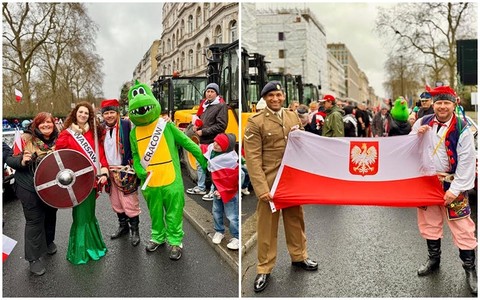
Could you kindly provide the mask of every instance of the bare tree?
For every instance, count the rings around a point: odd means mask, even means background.
[[[13,80],[12,84],[16,86],[20,85],[20,89],[23,95],[23,101],[27,111],[31,111],[31,81],[34,69],[36,65],[36,59],[41,47],[48,38],[55,28],[54,19],[57,4],[53,3],[8,3],[4,2],[2,11],[3,17],[3,51],[2,55],[4,61],[3,66],[4,70],[11,72]],[[12,98],[13,96],[13,89],[11,86],[4,94],[9,91]]]
[[[428,70],[428,77],[433,81],[448,79],[449,85],[456,87],[456,65],[457,61],[456,50],[456,40],[467,38],[477,38],[476,8],[477,4],[473,2],[457,2],[453,3],[441,2],[423,2],[421,3],[400,3],[389,9],[380,9],[376,22],[376,29],[377,33],[391,43],[393,56],[411,57],[414,64],[423,64]]]

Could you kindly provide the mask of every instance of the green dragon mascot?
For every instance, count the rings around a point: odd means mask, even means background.
[[[207,163],[199,147],[172,123],[164,120],[161,116],[161,107],[150,88],[145,84],[136,81],[128,92],[129,114],[130,121],[135,125],[130,134],[130,139],[132,150],[134,170],[141,181],[142,192],[147,203],[152,223],[151,238],[145,249],[151,253],[166,242],[170,245],[169,259],[176,260],[181,259],[183,248],[182,240],[184,235],[183,226],[183,210],[185,202],[183,183],[177,145],[179,145],[192,153],[200,164],[202,168],[206,169]]]

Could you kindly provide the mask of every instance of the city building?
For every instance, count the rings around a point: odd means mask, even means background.
[[[157,68],[157,63],[156,58],[158,49],[160,42],[159,40],[155,40],[152,44],[148,50],[144,55],[142,59],[137,65],[133,73],[133,80],[137,80],[141,82],[148,83],[152,83],[156,80]]]
[[[164,4],[162,12],[164,17],[162,21],[163,29],[158,53],[156,57],[157,61],[157,76],[164,75],[171,75],[175,72],[179,72],[183,76],[205,76],[207,66],[206,51],[211,44],[227,44],[231,43],[239,38],[238,13],[239,6],[238,2],[191,2],[185,3],[169,2]]]

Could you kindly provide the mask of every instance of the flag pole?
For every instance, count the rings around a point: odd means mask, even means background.
[[[97,129],[97,122],[95,108],[95,104],[93,103],[92,105],[93,109],[94,117],[93,115],[94,123],[94,142],[96,159],[97,175],[100,175],[100,169],[101,169],[100,165],[99,144]]]

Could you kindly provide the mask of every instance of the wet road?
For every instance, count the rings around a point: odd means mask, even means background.
[[[24,260],[24,247],[23,236],[25,221],[20,201],[4,199],[3,206],[4,234],[19,242],[3,266],[3,297],[238,297],[238,275],[226,261],[219,255],[205,235],[197,231],[188,221],[184,219],[184,252],[180,261],[173,261],[168,258],[168,249],[164,246],[152,253],[146,253],[144,246],[150,235],[150,219],[145,201],[141,197],[140,234],[142,242],[136,247],[131,246],[127,236],[113,241],[109,237],[118,225],[117,218],[111,208],[107,197],[103,195],[97,200],[96,213],[104,240],[108,249],[107,255],[98,261],[91,261],[85,265],[74,266],[65,259],[71,220],[71,209],[58,210],[56,240],[58,251],[55,255],[45,257],[47,271],[43,276],[37,277],[30,274],[28,267],[28,262]]]
[[[307,238],[308,255],[319,263],[318,272],[307,272],[291,266],[291,261],[286,248],[283,227],[280,223],[277,261],[266,290],[257,294],[253,292],[253,283],[256,273],[256,243],[242,258],[241,297],[472,297],[465,282],[465,276],[458,250],[454,245],[448,227],[444,226],[444,238],[442,242],[442,258],[440,270],[431,276],[423,277],[417,276],[416,269],[427,260],[427,250],[426,243],[419,234],[416,222],[416,208],[397,208],[362,206],[304,206]],[[473,206],[473,220],[477,221],[477,207]]]

